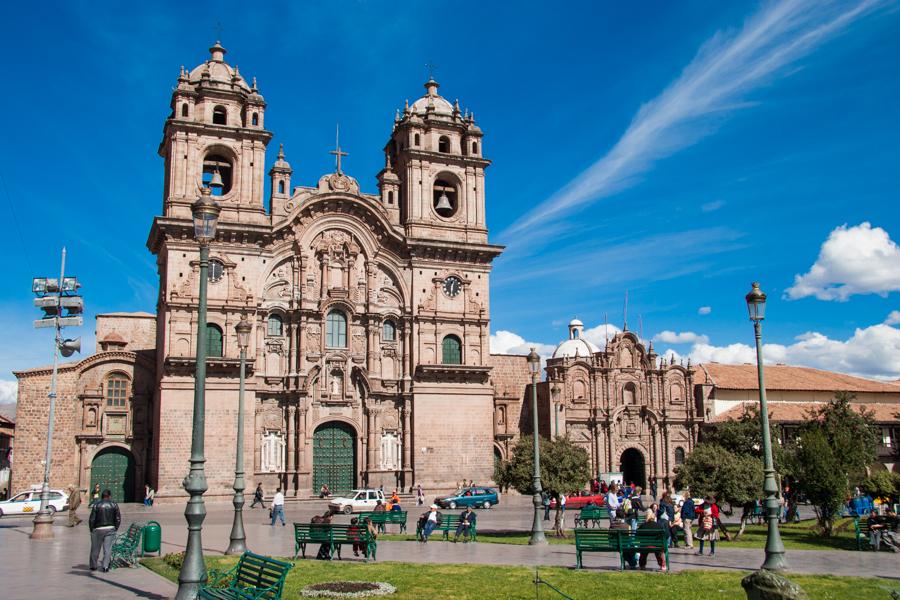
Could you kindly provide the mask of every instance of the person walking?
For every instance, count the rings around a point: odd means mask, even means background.
[[[546,491],[542,491],[541,498],[542,505],[544,508],[544,513],[543,520],[549,521],[550,517],[550,504],[551,506],[550,498],[550,494]]]
[[[282,526],[285,526],[284,507],[284,503],[285,501],[284,496],[280,487],[278,487],[272,501],[272,507],[271,511],[272,513],[270,526],[275,526],[276,519],[280,518]]]
[[[262,506],[265,510],[266,507],[264,503],[264,494],[261,482],[259,482],[254,493],[253,501],[252,502],[250,508],[254,508],[258,504]]]
[[[683,494],[684,500],[680,512],[684,530],[685,544],[687,549],[693,549],[693,537],[692,526],[694,521],[697,517],[694,502],[690,495],[690,490],[686,490]]]
[[[68,485],[68,491],[69,495],[68,500],[69,511],[68,512],[68,527],[75,527],[83,521],[77,515],[77,510],[81,503],[81,494],[79,489],[74,485]]]
[[[642,495],[642,489],[640,486],[636,486],[629,500],[630,500],[632,510],[626,516],[628,519],[632,531],[636,530],[638,526],[638,516],[645,512],[646,508],[644,507]]]
[[[90,570],[95,572],[99,567],[104,572],[108,572],[111,558],[111,552],[116,533],[121,523],[121,515],[118,505],[111,500],[111,490],[104,490],[98,502],[93,505],[89,518],[89,529],[91,533]],[[98,561],[101,547],[103,551],[102,563]]]
[[[561,538],[566,538],[565,531],[565,515],[564,510],[559,503],[555,512],[554,529],[556,537]],[[561,498],[565,497],[562,494],[560,497]]]
[[[90,505],[92,506],[101,500],[101,488],[98,482],[94,487],[91,497]]]
[[[425,499],[425,495],[421,484],[416,484],[416,506],[423,506]]]

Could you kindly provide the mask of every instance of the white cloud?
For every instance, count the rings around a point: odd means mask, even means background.
[[[616,326],[611,324],[602,324],[589,329],[585,329],[583,333],[584,338],[601,349],[605,348],[607,340],[612,338],[622,330]]]
[[[694,333],[690,331],[680,332],[665,330],[652,337],[653,342],[658,342],[673,344],[706,344],[710,340],[707,336]]]
[[[867,221],[857,226],[849,227],[845,224],[833,230],[822,245],[817,260],[806,274],[795,276],[794,285],[785,291],[786,299],[796,299],[813,296],[821,300],[832,300],[845,301],[853,294],[879,294],[884,296],[890,292],[900,290],[900,247],[889,238],[888,232],[879,227],[873,228]]]
[[[858,328],[848,340],[836,340],[818,332],[808,332],[795,337],[795,342],[789,345],[775,344],[763,344],[764,361],[768,364],[780,363],[811,367],[881,379],[895,379],[900,377],[900,329],[884,324],[878,324],[863,328]],[[716,362],[729,364],[756,363],[756,348],[740,342],[724,346],[717,346],[706,343],[695,343],[688,354],[693,362]]]
[[[552,196],[519,219],[500,236],[507,242],[522,244],[553,233],[553,222],[581,207],[634,185],[642,174],[652,169],[656,162],[693,144],[712,133],[719,122],[730,113],[751,105],[745,99],[749,93],[771,81],[774,77],[790,73],[792,65],[862,16],[887,4],[881,0],[859,0],[848,2],[817,0],[782,0],[764,3],[762,8],[749,18],[738,33],[719,31],[706,42],[680,75],[658,96],[641,107],[620,139],[605,155]]]
[[[709,306],[700,306],[697,311],[698,315],[707,315],[711,313],[713,309]]]
[[[892,310],[889,314],[884,323],[887,325],[893,325],[900,324],[900,310]]]
[[[701,207],[702,212],[713,212],[721,208],[725,205],[725,202],[721,200],[716,200],[710,202],[704,203]]]
[[[490,350],[491,354],[518,354],[527,355],[530,351],[532,347],[544,358],[550,357],[555,349],[555,345],[546,344],[538,342],[529,342],[517,334],[503,329],[491,334],[489,338]]]
[[[17,403],[17,381],[0,380],[0,404]]]

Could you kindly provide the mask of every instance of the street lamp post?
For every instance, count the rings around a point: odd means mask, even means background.
[[[244,504],[244,491],[245,487],[243,457],[244,431],[244,400],[246,351],[249,345],[249,340],[252,327],[249,321],[242,317],[235,329],[240,350],[239,386],[238,403],[237,440],[236,458],[233,505],[235,513],[230,538],[230,545],[224,554],[241,554],[246,551],[246,538],[242,518],[242,508]]]
[[[548,544],[543,529],[541,516],[542,504],[542,490],[540,472],[539,420],[538,418],[537,391],[538,376],[540,368],[540,357],[532,347],[527,359],[532,379],[532,404],[534,459],[533,464],[533,483],[534,493],[533,498],[534,516],[529,544],[534,545]]]
[[[179,576],[179,585],[176,600],[192,600],[197,596],[200,586],[207,578],[201,539],[202,524],[207,514],[202,495],[208,488],[204,467],[205,405],[205,386],[207,347],[207,293],[209,254],[209,244],[215,237],[220,208],[211,198],[211,189],[203,186],[200,197],[192,206],[194,236],[200,247],[199,294],[196,358],[190,464],[190,470],[182,485],[190,496],[185,509],[185,517],[188,524],[188,536],[183,564]]]
[[[761,333],[761,323],[765,316],[766,295],[761,291],[758,283],[753,281],[751,291],[745,296],[750,319],[754,324],[757,359],[761,426],[764,455],[764,484],[766,517],[768,522],[767,537],[765,548],[765,560],[761,568],[771,571],[782,571],[786,569],[785,552],[778,526],[779,505],[777,497],[778,489],[773,460],[764,378]]]

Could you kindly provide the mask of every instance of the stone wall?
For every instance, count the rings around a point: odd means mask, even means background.
[[[156,315],[140,312],[133,313],[111,313],[97,315],[95,332],[97,343],[96,352],[101,351],[100,343],[107,337],[115,332],[126,344],[121,349],[130,351],[147,350],[154,350],[156,346]]]

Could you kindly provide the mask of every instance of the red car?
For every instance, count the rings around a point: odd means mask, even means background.
[[[596,504],[598,506],[605,506],[605,495],[598,493],[594,493],[586,491],[582,491],[577,495],[573,495],[567,496],[566,510],[579,509],[590,503]],[[557,502],[556,498],[552,498],[550,505],[552,509],[555,509]]]

